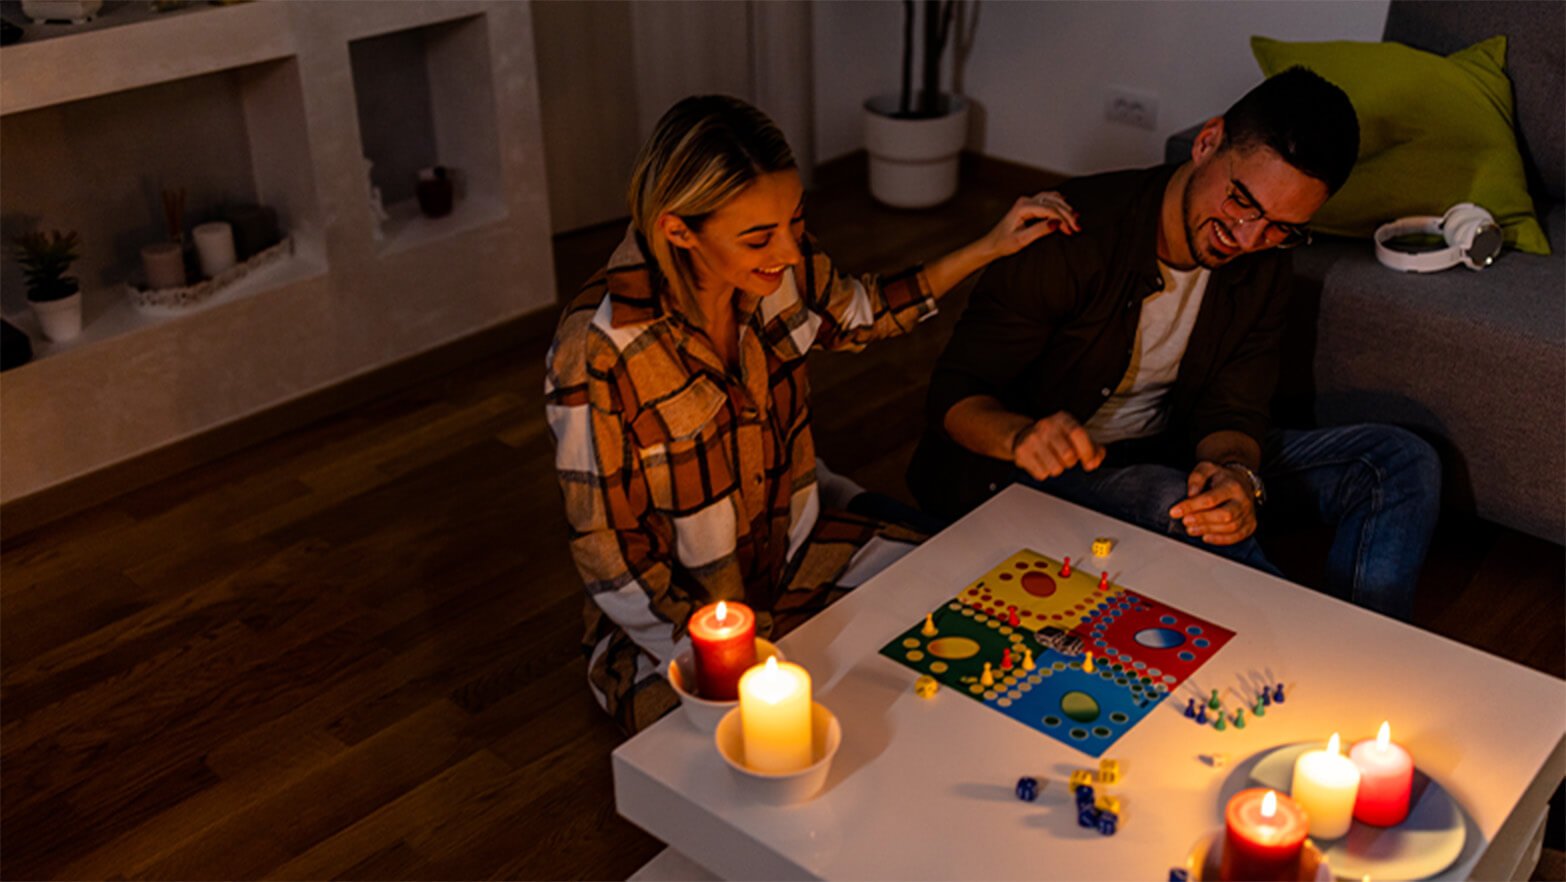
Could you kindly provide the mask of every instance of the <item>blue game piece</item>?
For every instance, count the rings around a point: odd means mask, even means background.
[[[1271,699],[1269,691],[1265,686],[1260,691],[1260,703],[1264,706],[1271,705]]]
[[[1272,697],[1273,702],[1279,704],[1284,703],[1285,699],[1284,690],[1284,686],[1281,682],[1276,685],[1276,687]]]
[[[1189,871],[1183,868],[1177,867],[1172,867],[1169,872],[1168,882],[1189,882]]]
[[[1118,817],[1114,812],[1102,811],[1098,823],[1098,828],[1101,834],[1105,836],[1111,836],[1115,834],[1117,830]]]
[[[1037,797],[1037,780],[1032,777],[1023,777],[1018,780],[1015,789],[1016,795],[1021,801],[1031,802],[1035,801]]]
[[[1079,810],[1079,826],[1086,828],[1096,828],[1099,824],[1101,814],[1100,810],[1095,807],[1090,806]]]
[[[1208,721],[1205,706],[1202,706],[1197,708],[1195,719],[1196,724],[1205,726]]]
[[[1196,715],[1195,710],[1195,703],[1194,699],[1190,699],[1184,713],[1187,718],[1195,718]]]

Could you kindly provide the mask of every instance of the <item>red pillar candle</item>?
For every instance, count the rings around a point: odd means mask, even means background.
[[[720,602],[697,609],[690,621],[689,630],[695,657],[698,695],[704,699],[714,701],[732,701],[738,699],[738,683],[742,674],[756,663],[755,636],[755,614],[744,604]]]
[[[1294,880],[1298,878],[1300,855],[1308,830],[1308,822],[1304,811],[1289,797],[1268,789],[1252,788],[1237,793],[1228,803],[1225,811],[1226,833],[1220,872],[1221,880]]]
[[[1374,826],[1389,827],[1401,823],[1408,815],[1414,767],[1410,754],[1401,746],[1391,742],[1389,724],[1384,721],[1375,740],[1360,741],[1350,750],[1350,758],[1360,771],[1361,781],[1353,812],[1355,819]]]

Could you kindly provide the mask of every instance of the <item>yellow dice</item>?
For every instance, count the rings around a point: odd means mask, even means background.
[[[930,698],[936,695],[939,688],[939,684],[937,680],[932,677],[927,675],[923,675],[918,678],[915,683],[914,689],[917,695],[922,698]]]
[[[1121,771],[1119,761],[1111,759],[1102,759],[1100,763],[1099,772],[1099,780],[1104,784],[1114,784],[1118,782],[1120,777]]]
[[[1111,552],[1114,544],[1111,538],[1101,537],[1094,540],[1092,544],[1092,554],[1096,557],[1107,557]]]
[[[1095,805],[1100,811],[1110,812],[1120,816],[1122,807],[1120,800],[1114,796],[1103,794],[1096,797]]]
[[[1075,792],[1076,788],[1084,785],[1091,786],[1093,783],[1093,775],[1090,770],[1082,769],[1075,769],[1071,774],[1069,780],[1070,789]]]

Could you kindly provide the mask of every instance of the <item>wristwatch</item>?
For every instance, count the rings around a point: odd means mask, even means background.
[[[1241,472],[1249,482],[1251,486],[1250,490],[1254,505],[1258,508],[1265,504],[1267,497],[1265,485],[1261,477],[1252,469],[1244,463],[1237,461],[1231,461],[1222,463],[1223,468],[1231,469]]]

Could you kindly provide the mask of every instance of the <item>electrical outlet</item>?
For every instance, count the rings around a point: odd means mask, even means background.
[[[1154,94],[1117,86],[1110,86],[1107,92],[1105,107],[1105,118],[1109,121],[1151,130],[1155,129],[1157,122],[1158,96]]]

